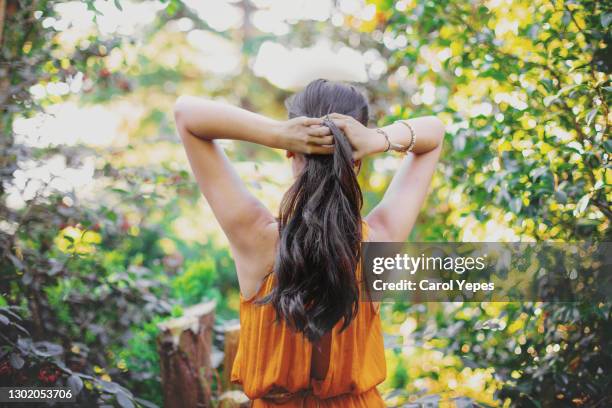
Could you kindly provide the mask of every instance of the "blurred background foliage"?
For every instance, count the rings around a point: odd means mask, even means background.
[[[312,1],[242,0],[59,1],[1,0],[0,5],[0,128],[2,132],[0,164],[0,378],[3,383],[30,385],[66,383],[79,391],[83,405],[147,406],[162,403],[155,340],[158,323],[207,298],[216,299],[219,325],[236,317],[239,297],[233,261],[211,212],[197,191],[173,127],[172,106],[178,94],[191,94],[220,99],[281,119],[285,116],[283,101],[292,91],[317,76],[356,81],[367,91],[372,105],[372,126],[423,114],[437,114],[447,125],[444,153],[426,205],[410,241],[610,241],[612,216],[609,123],[612,9],[607,2],[567,0],[403,1],[316,0]],[[390,406],[462,396],[485,406],[610,406],[611,356],[610,304],[524,303],[384,304],[388,376],[381,388]],[[223,145],[256,195],[274,210],[292,179],[282,152],[229,141]],[[391,155],[367,160],[360,175],[367,212],[381,196],[399,160]]]

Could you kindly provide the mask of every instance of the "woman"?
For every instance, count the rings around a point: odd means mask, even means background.
[[[368,129],[368,102],[353,86],[317,79],[288,101],[289,121],[277,121],[236,107],[193,97],[180,97],[175,106],[176,123],[198,184],[228,239],[236,265],[241,295],[240,317],[241,327],[240,344],[232,371],[232,380],[241,384],[255,407],[384,407],[376,386],[385,379],[384,349],[378,308],[370,302],[360,302],[360,283],[359,252],[361,241],[404,241],[410,233],[426,195],[440,153],[444,127],[436,117],[425,117],[397,122],[379,129]],[[240,140],[286,150],[296,181],[284,195],[278,219],[249,192],[214,139]],[[360,213],[363,197],[356,177],[362,158],[392,150],[413,151],[403,161],[379,204],[362,220]]]

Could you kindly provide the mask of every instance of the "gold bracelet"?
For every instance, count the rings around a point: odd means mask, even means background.
[[[407,152],[412,152],[415,146],[416,142],[416,133],[414,129],[410,123],[406,120],[399,120],[396,122],[399,122],[404,125],[409,129],[411,137],[411,140],[406,151]]]
[[[404,146],[404,145],[391,142],[387,133],[387,132],[380,128],[377,128],[376,131],[384,136],[387,142],[387,148],[383,151],[385,152],[389,152],[387,151],[391,150],[405,154],[409,147]]]

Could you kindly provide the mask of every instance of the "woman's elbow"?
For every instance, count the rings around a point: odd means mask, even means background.
[[[416,145],[414,152],[417,154],[427,153],[437,149],[440,150],[445,132],[445,124],[438,117],[431,115],[433,116],[426,116],[417,119],[419,124],[417,138],[419,140]]]
[[[445,124],[442,120],[435,116],[431,116],[432,122],[433,134],[435,135],[436,145],[437,146],[441,144],[444,137],[446,131]]]
[[[182,95],[177,98],[175,102],[173,111],[174,113],[175,125],[182,140],[183,140],[187,137],[195,136],[193,129],[194,125],[193,121],[194,115],[194,103],[196,102],[194,97]]]
[[[179,96],[174,105],[174,112],[175,124],[183,140],[186,136],[198,137],[199,139],[208,140],[209,128],[210,122],[214,120],[214,110],[206,99],[190,96]]]
[[[175,102],[173,111],[174,115],[175,122],[178,127],[183,126],[185,122],[190,103],[190,97],[182,95],[177,98]]]

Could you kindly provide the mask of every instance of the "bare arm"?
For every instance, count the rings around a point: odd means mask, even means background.
[[[288,121],[277,121],[233,106],[199,98],[183,96],[178,99],[175,106],[176,125],[182,140],[193,172],[200,189],[211,207],[216,218],[228,238],[236,264],[241,291],[247,297],[254,294],[267,269],[262,263],[272,264],[276,230],[275,219],[266,207],[249,192],[221,148],[215,143],[215,139],[229,139],[247,141],[271,147],[310,153],[329,153],[331,148],[321,145],[332,143],[327,128],[321,129],[321,119],[296,118]]]
[[[444,124],[434,116],[427,116],[408,120],[414,129],[416,136],[416,143],[412,153],[407,154],[393,178],[381,201],[366,217],[371,233],[371,239],[377,241],[392,241],[401,242],[407,238],[415,223],[421,207],[427,195],[432,177],[441,152],[441,143],[444,133]],[[345,133],[353,145],[355,158],[359,159],[367,155],[383,152],[387,145],[385,138],[373,129],[368,129],[356,121],[341,115],[336,115],[334,121]],[[389,136],[391,142],[408,146],[411,140],[410,129],[401,123],[395,123],[382,128]]]

